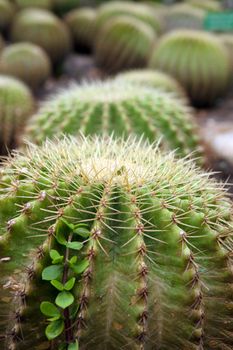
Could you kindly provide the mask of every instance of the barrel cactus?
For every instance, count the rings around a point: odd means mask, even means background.
[[[15,12],[14,6],[10,1],[6,0],[0,0],[0,31],[3,30],[7,29],[7,28],[11,23],[13,19]]]
[[[229,56],[232,71],[233,73],[233,34],[229,33],[224,33],[226,34],[221,34],[219,37],[224,46],[225,46]]]
[[[157,16],[156,11],[150,7],[144,4],[134,4],[128,1],[111,1],[113,2],[102,4],[104,5],[100,6],[97,13],[96,24],[97,29],[99,29],[105,25],[109,21],[114,19],[115,17],[124,15],[139,19],[146,24],[150,26],[157,32],[161,32],[161,20]]]
[[[15,19],[12,29],[12,37],[13,41],[17,42],[22,41],[27,41],[35,44],[43,48],[51,58],[53,62],[57,63],[69,52],[71,44],[69,32],[66,26],[61,20],[51,13],[45,10],[41,9],[26,9],[19,12]]]
[[[116,16],[116,19],[110,19],[98,32],[95,44],[94,51],[97,64],[98,64],[110,73],[114,73],[123,69],[138,68],[144,67],[147,63],[150,53],[156,39],[156,35],[154,31],[151,27],[140,20],[129,16]]]
[[[175,5],[165,13],[165,30],[168,31],[172,31],[174,30],[183,28],[195,30],[202,30],[205,16],[205,12],[204,10],[199,8],[195,8],[188,4],[177,4],[179,5]]]
[[[45,51],[38,46],[30,43],[17,43],[8,46],[4,49],[0,55],[0,73],[8,75],[13,76],[23,81],[32,88],[35,89],[45,82],[50,74],[51,70],[51,65],[50,60]]]
[[[92,49],[94,40],[96,27],[95,23],[96,17],[96,10],[90,7],[83,8],[75,10],[69,12],[65,18],[65,20],[73,36],[77,49],[85,50],[89,51]]]
[[[179,81],[186,89],[194,105],[199,106],[209,106],[213,104],[217,98],[221,97],[225,92],[229,82],[229,74],[230,66],[228,56],[226,50],[216,37],[209,33],[187,30],[175,31],[164,36],[153,52],[150,62],[150,67],[161,70],[171,75]]]
[[[77,8],[80,2],[80,0],[52,0],[53,2],[53,7],[56,13],[57,12],[59,14],[63,14],[73,9]]]
[[[32,96],[29,89],[21,82],[13,78],[5,76],[0,76],[0,141],[0,154],[2,155],[7,153],[10,149],[14,148],[18,145],[20,136],[26,120],[33,111],[34,104]]]
[[[147,69],[138,69],[136,70],[132,70],[118,74],[116,78],[118,82],[119,81],[127,82],[138,85],[142,86],[146,86],[158,89],[166,92],[171,93],[175,96],[184,100],[186,100],[187,96],[184,90],[180,84],[172,77],[165,73],[160,71]]]
[[[52,0],[16,0],[16,3],[20,9],[31,7],[35,8],[50,9],[52,8]]]
[[[222,7],[221,5],[221,1],[215,0],[204,0],[206,1],[198,0],[189,0],[186,2],[194,7],[200,8],[207,11],[212,12],[216,12],[221,11]]]
[[[124,82],[112,81],[102,83],[98,82],[76,87],[73,86],[67,91],[55,96],[53,100],[46,102],[28,124],[25,137],[31,141],[40,144],[47,138],[59,137],[63,134],[72,135],[78,135],[80,131],[84,134],[113,134],[116,136],[128,135],[132,133],[140,135],[144,134],[151,142],[164,136],[161,146],[172,149],[177,149],[177,154],[182,155],[186,155],[196,150],[196,156],[200,155],[199,150],[199,141],[197,128],[195,123],[187,106],[174,99],[167,94],[151,88],[135,86]]]
[[[89,349],[164,350],[231,349],[233,342],[233,328],[232,261],[233,243],[231,205],[220,185],[211,180],[187,161],[182,160],[176,161],[173,154],[161,155],[157,148],[131,139],[127,141],[66,139],[56,144],[48,142],[40,148],[31,145],[25,152],[7,160],[1,171],[0,198],[1,231],[0,250],[1,257],[0,288],[0,327],[6,350],[43,349]]]

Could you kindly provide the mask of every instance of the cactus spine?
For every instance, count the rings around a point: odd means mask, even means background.
[[[0,73],[8,75],[13,76],[23,81],[32,88],[36,89],[46,81],[49,76],[51,72],[51,65],[50,60],[45,51],[38,46],[30,43],[18,43],[10,45],[4,49],[0,55]]]
[[[0,205],[1,221],[1,269],[0,280],[4,287],[0,289],[1,317],[1,331],[7,323],[6,349],[58,349],[63,343],[64,349],[73,348],[87,349],[166,350],[230,349],[233,343],[232,290],[233,283],[232,268],[232,228],[231,205],[220,186],[186,161],[175,161],[173,155],[161,155],[156,147],[137,143],[130,138],[127,142],[108,140],[66,140],[56,144],[47,143],[41,148],[32,146],[22,154],[8,160],[1,170]],[[57,314],[48,322],[40,310],[46,302],[54,303],[47,316]],[[69,292],[54,290],[54,285],[64,289],[67,278],[74,279]],[[45,329],[49,322],[51,327],[46,332],[51,341],[46,340]],[[9,308],[14,313],[8,318]],[[16,295],[12,302],[12,292]],[[85,230],[76,229],[84,226]],[[67,263],[64,268],[64,258]]]
[[[73,85],[68,91],[54,97],[52,101],[45,103],[39,111],[31,120],[28,124],[25,137],[34,142],[41,143],[47,138],[51,138],[55,136],[59,137],[63,134],[77,135],[80,131],[85,134],[112,134],[113,131],[116,136],[128,135],[131,133],[141,136],[142,134],[152,142],[157,139],[163,137],[162,143],[164,147],[171,149],[177,149],[177,154],[184,156],[196,150],[196,156],[201,155],[200,144],[197,127],[191,116],[189,108],[167,94],[151,88],[135,86],[129,83],[114,81],[109,81],[104,83],[97,82],[92,84],[74,87]]]

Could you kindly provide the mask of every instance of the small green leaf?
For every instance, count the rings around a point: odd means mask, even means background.
[[[60,258],[60,255],[58,251],[53,249],[49,252],[49,254],[52,260],[59,258]]]
[[[73,224],[68,222],[68,221],[63,218],[61,218],[61,220],[70,230],[71,231],[75,230],[74,229],[74,225]]]
[[[57,320],[61,318],[61,315],[58,316],[50,318],[48,318],[48,321],[52,321],[50,322]]]
[[[45,280],[53,280],[57,278],[61,275],[62,271],[62,265],[53,265],[46,267],[42,272],[42,279]]]
[[[75,281],[76,280],[74,277],[72,278],[68,281],[65,283],[64,288],[64,289],[68,291],[72,289],[74,287]]]
[[[61,256],[58,258],[53,260],[52,263],[53,264],[57,264],[62,263],[62,262],[64,258],[65,257]]]
[[[77,340],[75,343],[73,343],[69,344],[68,349],[69,350],[79,350],[79,345]]]
[[[78,242],[68,242],[66,245],[66,247],[74,250],[78,250],[82,249],[83,245],[82,243]]]
[[[56,306],[50,302],[45,301],[40,304],[40,309],[43,314],[47,316],[53,317],[57,317],[59,316],[60,318],[60,313]]]
[[[76,264],[71,266],[72,270],[77,274],[80,274],[86,270],[89,265],[89,261],[87,260],[83,260],[80,262],[76,263]]]
[[[73,256],[69,261],[69,262],[71,265],[76,263],[77,261],[77,256]]]
[[[48,339],[48,340],[52,340],[59,336],[62,333],[64,329],[64,321],[62,320],[58,320],[51,322],[46,328],[45,333]]]
[[[55,302],[58,306],[64,309],[71,305],[72,304],[74,300],[74,297],[70,292],[66,291],[61,291],[57,296]]]
[[[65,237],[65,233],[60,230],[56,233],[56,239],[58,242],[59,243],[62,245],[66,245],[67,243],[67,241]]]
[[[88,238],[90,235],[90,231],[84,227],[78,227],[76,228],[75,228],[73,232],[78,235],[84,238]]]
[[[57,290],[62,291],[64,290],[64,287],[62,283],[56,280],[53,280],[50,282]]]

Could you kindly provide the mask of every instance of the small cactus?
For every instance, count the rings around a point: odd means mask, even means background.
[[[5,30],[8,28],[12,21],[15,13],[14,5],[9,1],[7,0],[0,0],[0,31]]]
[[[51,13],[45,10],[39,9],[26,9],[19,12],[15,19],[12,29],[12,37],[13,41],[17,42],[22,41],[27,41],[35,44],[43,48],[47,53],[50,57],[53,62],[57,63],[69,52],[71,45],[70,37],[68,29],[65,25],[61,20]]]
[[[31,145],[23,154],[16,153],[14,158],[8,159],[1,170],[0,201],[1,230],[0,241],[1,268],[0,273],[0,332],[3,346],[8,350],[41,349],[86,349],[137,350],[141,349],[166,350],[231,349],[233,342],[233,327],[232,262],[233,244],[231,203],[225,196],[222,187],[185,160],[176,161],[173,154],[163,155],[154,147],[130,139],[126,142],[109,140],[66,139],[56,144],[48,142],[40,148]]]
[[[8,75],[13,76],[23,81],[32,88],[36,89],[46,81],[49,76],[51,72],[51,65],[50,60],[45,51],[38,46],[30,43],[17,43],[8,46],[4,49],[0,55],[0,73]]]
[[[175,5],[164,14],[165,30],[168,31],[172,31],[178,29],[183,29],[202,30],[205,16],[205,12],[204,10],[199,8],[195,8],[188,4],[177,4],[179,5]]]
[[[171,93],[178,98],[186,100],[187,96],[184,90],[180,84],[172,77],[167,74],[160,71],[153,70],[147,69],[138,69],[136,70],[132,70],[122,73],[118,74],[116,78],[118,81],[129,82],[133,84],[155,88],[165,92]]]
[[[16,0],[16,5],[17,3],[18,8],[22,9],[25,8],[37,8],[48,9],[48,10],[52,8],[52,0]]]
[[[33,98],[31,94],[29,89],[21,82],[13,78],[5,76],[0,76],[0,141],[0,155],[6,154],[10,150],[14,148],[18,145],[19,141],[25,122],[30,115],[33,111],[34,103]]]
[[[85,50],[89,51],[92,49],[94,40],[96,27],[95,23],[96,17],[96,10],[92,8],[85,7],[80,9],[74,10],[68,13],[65,20],[72,33],[77,49]]]
[[[151,88],[141,87],[116,81],[111,81],[103,83],[94,83],[82,86],[73,87],[57,96],[51,101],[46,102],[35,116],[30,121],[26,131],[26,137],[31,141],[39,144],[47,138],[59,137],[63,134],[72,135],[78,135],[80,131],[84,134],[112,134],[113,131],[116,136],[128,135],[132,133],[140,135],[144,134],[151,142],[164,136],[164,147],[177,150],[178,155],[186,155],[195,150],[197,156],[202,153],[198,153],[200,144],[196,125],[192,118],[188,107],[164,93]]]
[[[171,75],[175,78],[185,87],[190,98],[195,106],[209,106],[213,105],[217,98],[221,97],[225,92],[229,82],[229,60],[224,46],[211,34],[202,32],[187,30],[179,30],[164,36],[158,44],[153,53],[150,62],[150,67],[161,70]]]
[[[108,21],[113,20],[118,16],[124,15],[139,19],[146,24],[152,27],[155,31],[157,33],[161,31],[161,25],[162,25],[160,20],[157,16],[156,11],[150,7],[144,4],[134,4],[128,1],[112,1],[112,2],[104,4],[100,6],[97,12],[96,25],[97,29],[101,29]]]
[[[129,16],[116,16],[116,18],[110,20],[98,31],[94,51],[97,64],[98,64],[110,73],[114,73],[123,69],[126,70],[132,68],[143,68],[147,63],[150,52],[156,40],[156,35],[154,31],[151,27],[140,20]]]

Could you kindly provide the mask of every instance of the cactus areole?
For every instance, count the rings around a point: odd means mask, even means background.
[[[174,160],[174,154],[162,155],[155,145],[148,145],[139,140],[84,139],[65,139],[55,144],[48,142],[41,147],[31,146],[22,154],[16,154],[14,158],[8,159],[1,171],[0,201],[1,231],[0,252],[1,256],[0,323],[1,338],[5,340],[5,349],[130,349],[184,349],[232,349],[233,342],[232,277],[232,229],[231,206],[222,188],[187,160]]]

